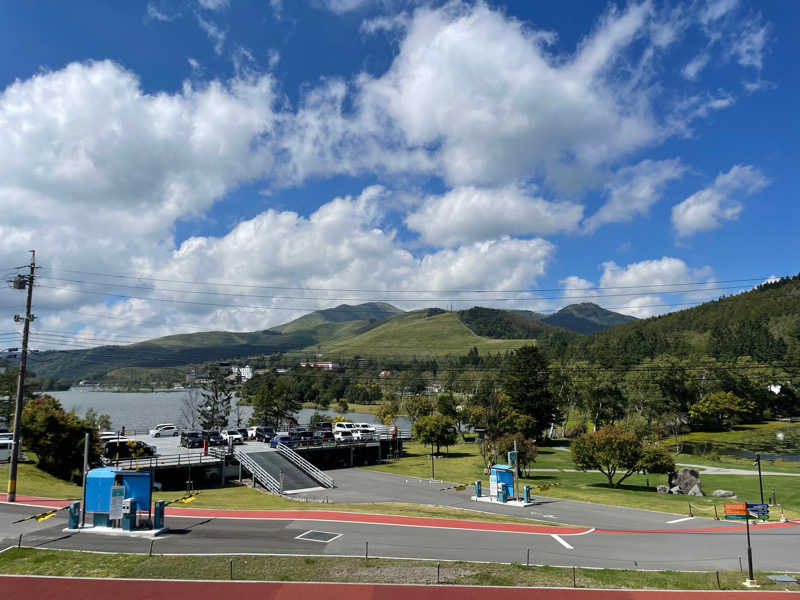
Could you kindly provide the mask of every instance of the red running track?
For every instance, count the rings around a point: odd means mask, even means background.
[[[298,600],[306,598],[316,600],[405,600],[483,600],[500,596],[505,600],[656,600],[743,600],[755,594],[747,591],[672,591],[604,590],[560,588],[510,588],[457,586],[312,583],[133,580],[58,578],[0,575],[0,585],[6,597],[30,598],[38,600],[84,600],[88,598],[122,600],[175,600],[180,597],[195,600],[217,600],[234,596],[237,600]],[[797,594],[792,592],[760,592],[772,599],[797,600]]]

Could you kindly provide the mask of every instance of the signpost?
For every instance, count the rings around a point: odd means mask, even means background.
[[[111,494],[109,512],[109,520],[113,521],[122,519],[122,505],[124,498],[125,490],[124,486],[111,486]]]
[[[763,503],[759,504],[749,503],[741,503],[737,504],[724,504],[725,520],[745,520],[746,528],[748,570],[748,579],[744,584],[749,587],[757,587],[757,583],[754,579],[752,559],[752,552],[750,540],[750,534],[749,521],[751,517],[762,519],[767,519],[769,514],[769,506]]]

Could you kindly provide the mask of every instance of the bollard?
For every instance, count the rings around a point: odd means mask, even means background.
[[[573,588],[577,587],[576,586],[576,567],[574,566],[573,565],[572,570]]]
[[[368,541],[365,541],[365,560],[368,560]]]
[[[744,572],[743,571],[742,560],[741,554],[739,557],[738,555],[739,569],[740,573]]]
[[[18,544],[18,548],[21,548],[22,538],[23,538],[23,534],[21,534],[19,535]]]
[[[229,576],[230,580],[233,580],[233,562],[232,558],[229,562]]]
[[[714,515],[715,520],[719,520],[717,505],[715,503],[714,505]]]
[[[722,589],[721,588],[719,572],[718,569],[716,572],[715,570],[716,581],[718,589]]]
[[[152,557],[153,546],[154,544],[154,540],[151,540],[150,543],[148,556],[151,557]]]
[[[526,566],[529,567],[530,565],[530,548],[528,548],[527,551]]]
[[[689,516],[692,517],[694,516],[692,511],[692,507],[691,503],[688,503],[689,512]]]
[[[439,584],[440,582],[440,564],[441,563],[437,562],[437,566],[436,583]]]

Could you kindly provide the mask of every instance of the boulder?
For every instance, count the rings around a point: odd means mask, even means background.
[[[681,494],[688,494],[691,489],[700,484],[700,475],[698,471],[686,468],[684,468],[676,472],[670,473],[668,477],[668,483],[670,488],[678,487]]]
[[[733,491],[719,489],[712,492],[712,496],[715,497],[735,497],[735,495]]]
[[[656,487],[657,494],[658,493],[665,494],[669,493],[669,488],[667,485],[661,484]]]
[[[687,494],[691,496],[705,496],[705,494],[702,489],[699,482],[693,486],[688,492]]]

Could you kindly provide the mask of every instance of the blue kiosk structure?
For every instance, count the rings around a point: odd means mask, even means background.
[[[109,514],[111,510],[112,487],[124,487],[123,508],[124,512],[122,522],[123,529],[131,530],[136,529],[136,515],[138,510],[150,512],[152,496],[151,474],[149,472],[125,471],[110,467],[105,467],[90,470],[86,476],[86,486],[84,498],[86,512],[93,513],[93,526],[109,527],[110,523]]]

